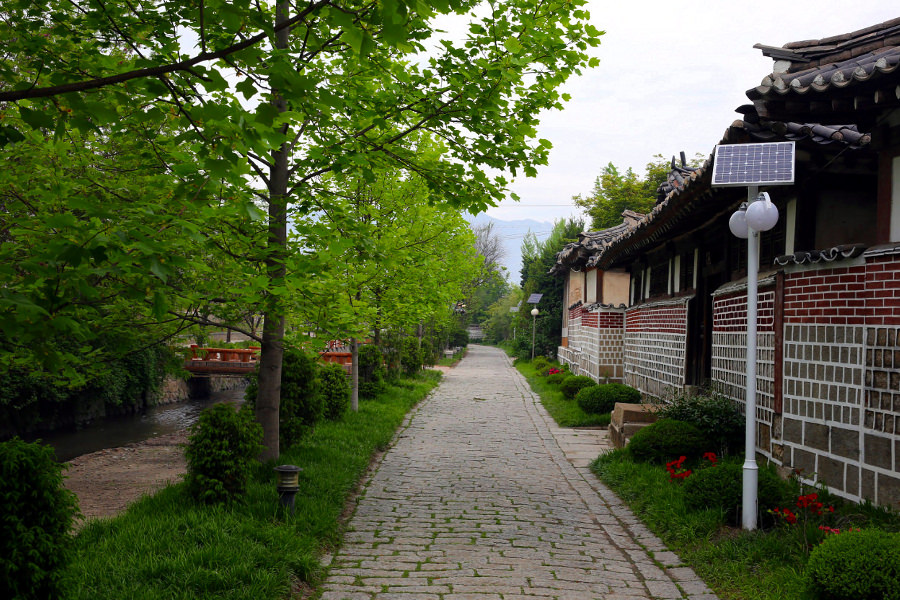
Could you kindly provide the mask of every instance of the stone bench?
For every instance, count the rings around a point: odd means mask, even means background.
[[[656,421],[655,406],[647,404],[616,403],[613,411],[609,428],[609,437],[615,448],[621,448],[625,446],[630,438],[640,429]]]

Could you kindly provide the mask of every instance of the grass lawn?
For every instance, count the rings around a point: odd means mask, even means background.
[[[691,512],[685,506],[680,484],[670,481],[664,466],[633,463],[624,451],[619,450],[600,456],[591,468],[669,548],[676,552],[723,600],[806,600],[803,571],[806,564],[808,543],[804,538],[802,527],[784,526],[750,532],[723,525],[725,519],[720,508]],[[900,518],[895,514],[869,506],[860,506],[830,498],[827,503],[834,503],[836,510],[833,523],[842,527],[877,527],[892,531],[900,530]],[[814,523],[809,526],[815,532],[818,524]]]
[[[557,424],[563,427],[577,427],[608,426],[610,422],[610,414],[589,414],[582,410],[575,401],[566,399],[557,385],[547,383],[546,378],[538,375],[536,371],[529,362],[519,360],[515,366],[528,382],[532,390],[539,395],[542,403]]]
[[[360,400],[358,413],[348,412],[340,422],[322,422],[301,444],[282,454],[278,464],[293,464],[303,468],[293,517],[279,510],[273,464],[259,465],[243,500],[226,506],[199,506],[188,497],[182,484],[172,485],[132,505],[125,514],[111,520],[92,522],[74,538],[74,557],[67,573],[73,599],[225,598],[262,600],[288,597],[293,589],[316,584],[320,575],[319,556],[334,549],[341,542],[341,516],[348,498],[364,474],[375,451],[386,449],[408,411],[437,385],[441,375],[431,370],[411,380],[403,380],[373,400]]]

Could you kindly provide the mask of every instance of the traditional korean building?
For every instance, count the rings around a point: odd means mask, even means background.
[[[780,465],[799,470],[807,481],[824,482],[837,494],[854,500],[865,499],[897,508],[900,504],[900,18],[862,30],[819,40],[793,43],[779,48],[756,45],[775,61],[772,73],[746,93],[751,103],[737,109],[742,117],[725,130],[721,145],[790,140],[796,143],[796,178],[792,186],[765,188],[782,215],[775,229],[761,234],[757,388],[758,454]],[[698,168],[674,167],[652,211],[610,235],[588,233],[560,254],[555,270],[569,278],[568,312],[559,357],[590,376],[620,379],[657,399],[695,387],[711,388],[743,405],[745,384],[747,244],[729,232],[728,219],[746,197],[746,189],[710,186],[714,155]],[[620,286],[627,277],[628,295],[608,302],[598,286],[589,299],[593,283],[613,275]],[[603,341],[621,339],[619,347]]]

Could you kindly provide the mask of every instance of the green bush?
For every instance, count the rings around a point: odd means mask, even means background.
[[[414,375],[423,368],[423,359],[421,350],[419,346],[419,340],[415,337],[405,337],[402,342],[401,349],[401,362],[404,372],[408,375]]]
[[[324,400],[324,417],[329,420],[339,420],[346,411],[350,403],[351,387],[343,367],[335,363],[325,363],[321,368],[318,375],[321,385],[321,390]]]
[[[301,440],[322,417],[324,410],[324,398],[319,389],[317,359],[294,347],[285,347],[281,379],[281,396],[279,414],[279,445],[282,450],[287,449]],[[258,386],[258,374],[254,373],[250,378],[250,383],[245,391],[245,403],[250,408],[255,408]]]
[[[539,375],[546,375],[550,367],[550,362],[546,357],[542,356],[536,356],[531,362],[532,366]]]
[[[583,388],[596,385],[596,382],[588,376],[580,375],[569,375],[568,377],[564,378],[560,385],[560,390],[567,399],[574,399],[577,393]]]
[[[682,395],[676,397],[669,402],[660,406],[657,414],[662,418],[688,422],[700,429],[710,442],[709,450],[722,454],[727,454],[739,451],[743,448],[745,427],[744,417],[737,409],[732,400],[721,395],[703,396]]]
[[[467,330],[460,327],[450,332],[448,340],[449,347],[467,347],[469,343],[469,336]]]
[[[815,600],[900,600],[900,534],[871,529],[862,531],[853,531],[830,536],[811,552],[805,574],[807,588]]]
[[[584,388],[577,393],[575,399],[581,409],[590,414],[604,414],[612,411],[616,403],[640,403],[642,398],[639,391],[629,386],[616,383],[610,383]]]
[[[78,510],[76,496],[63,486],[62,466],[57,463],[52,448],[36,443],[27,443],[18,438],[0,444],[0,543],[0,597],[29,599],[61,597],[64,586],[62,572],[71,555],[71,539],[69,533]]]
[[[384,360],[381,352],[376,345],[367,344],[360,347],[358,352],[359,370],[359,397],[369,399],[373,398],[386,389]]]
[[[695,472],[685,479],[683,487],[685,506],[690,510],[721,509],[728,525],[740,525],[742,517],[743,469],[742,464],[730,463],[722,463],[716,466],[705,468]],[[758,472],[758,502],[760,522],[769,521],[768,511],[787,504],[791,498],[791,485],[782,480],[771,467],[761,467]]]
[[[689,458],[697,457],[708,449],[708,442],[699,429],[689,423],[668,419],[658,421],[639,430],[631,439],[626,448],[634,460],[638,462],[646,462],[663,463],[683,455]]]
[[[185,452],[187,463],[186,479],[188,490],[195,499],[208,503],[222,502],[235,498],[244,492],[253,462],[262,449],[260,442],[263,434],[261,425],[254,420],[252,411],[246,408],[238,411],[230,404],[218,404],[204,410],[191,429],[188,446]]]
[[[561,373],[556,373],[547,375],[546,382],[553,385],[557,385],[561,384],[564,379],[570,375],[564,372],[559,372]]]

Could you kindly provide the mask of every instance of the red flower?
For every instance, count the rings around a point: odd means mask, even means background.
[[[717,457],[715,453],[713,452],[707,452],[703,454],[703,457],[711,462],[713,466],[717,466]]]

